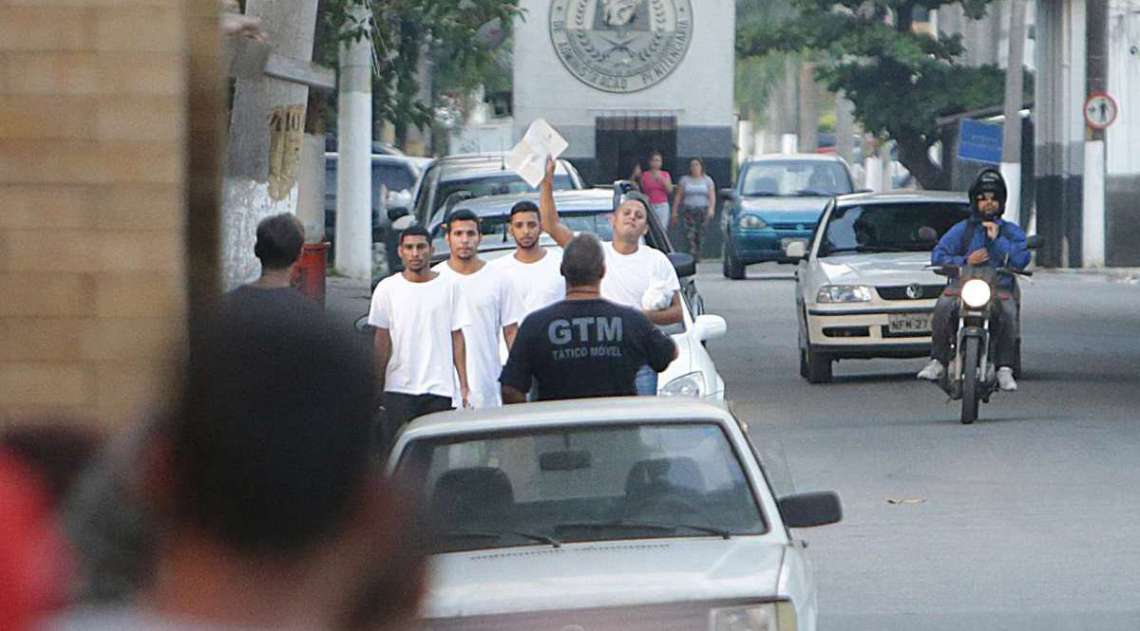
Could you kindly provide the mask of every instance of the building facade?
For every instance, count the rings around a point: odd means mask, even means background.
[[[689,158],[700,157],[718,186],[729,186],[733,153],[735,4],[730,0],[522,0],[526,18],[515,23],[513,102],[514,136],[519,139],[533,120],[544,117],[570,141],[566,155],[589,182],[597,184],[628,177],[638,160],[645,166],[650,151],[660,151],[674,179],[686,171]],[[709,243],[708,251],[719,251],[719,243]]]
[[[1035,120],[1037,228],[1046,242],[1038,258],[1043,264],[1069,267],[1140,266],[1140,150],[1140,119],[1134,107],[1140,102],[1140,10],[1133,0],[1037,0],[1037,64]],[[1085,104],[1090,95],[1101,92],[1109,94],[1116,107],[1116,117],[1103,133],[1096,132],[1086,116]],[[1090,44],[1105,51],[1104,56],[1089,53]]]

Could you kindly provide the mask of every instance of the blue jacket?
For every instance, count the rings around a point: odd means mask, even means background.
[[[989,267],[1010,267],[1021,271],[1029,264],[1031,256],[1026,246],[1026,235],[1018,225],[998,219],[999,234],[996,239],[990,240],[980,218],[976,215],[953,226],[941,239],[932,253],[932,264],[937,265],[965,265],[967,256],[974,251],[984,248],[989,252]],[[1007,275],[1001,275],[1000,283],[1005,288],[1012,289],[1015,283],[1014,277]],[[968,226],[974,224],[973,233],[969,244],[965,243]]]

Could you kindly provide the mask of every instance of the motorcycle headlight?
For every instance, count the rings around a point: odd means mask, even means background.
[[[796,627],[796,617],[794,608],[790,602],[780,600],[780,602],[746,606],[711,609],[709,631],[794,631]]]
[[[741,228],[752,229],[763,229],[768,227],[768,224],[758,216],[750,214],[745,214],[740,219],[739,224]]]
[[[983,280],[977,279],[971,279],[964,284],[961,291],[961,295],[964,302],[969,306],[975,308],[980,308],[986,306],[990,301],[992,293],[989,283]]]
[[[842,303],[865,302],[871,301],[871,292],[870,288],[866,286],[848,285],[825,285],[818,290],[816,300],[817,303]]]
[[[692,372],[669,381],[664,387],[659,390],[659,396],[668,396],[701,397],[705,391],[704,377],[701,372]]]

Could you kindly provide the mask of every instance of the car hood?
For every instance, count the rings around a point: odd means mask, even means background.
[[[566,544],[559,548],[537,546],[434,555],[431,561],[431,580],[423,617],[445,618],[568,609],[655,604],[708,600],[775,597],[785,546],[751,536],[727,539],[713,538],[636,540]]]
[[[780,221],[813,224],[819,220],[822,210],[831,198],[825,197],[757,197],[755,198],[742,198],[741,207],[743,211],[760,215],[761,217],[778,216]]]
[[[905,253],[869,253],[826,257],[816,259],[823,278],[830,284],[905,285],[913,283],[926,284],[936,284],[945,283],[944,279],[924,268],[930,265],[930,254],[926,252],[909,252]]]

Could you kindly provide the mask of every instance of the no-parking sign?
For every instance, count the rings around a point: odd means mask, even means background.
[[[1090,95],[1085,103],[1084,112],[1086,122],[1089,127],[1100,130],[1106,129],[1114,122],[1118,114],[1118,107],[1116,102],[1108,93],[1098,92]]]

